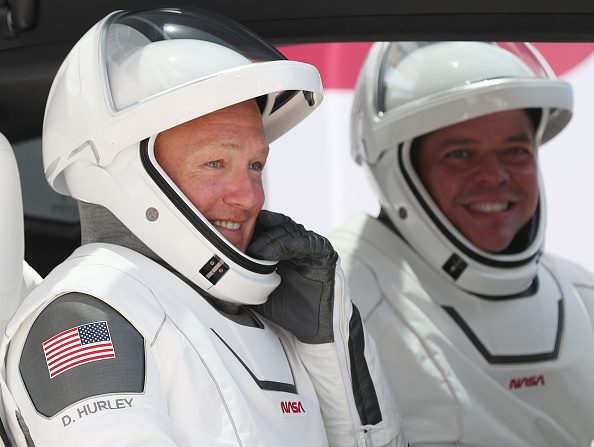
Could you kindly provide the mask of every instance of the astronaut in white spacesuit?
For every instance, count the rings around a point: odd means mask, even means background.
[[[310,65],[289,61],[245,28],[220,16],[194,10],[161,9],[110,14],[82,37],[61,66],[49,94],[43,130],[43,153],[46,178],[54,190],[80,200],[83,245],[58,267],[28,296],[8,326],[1,346],[3,415],[17,446],[353,446],[405,446],[398,412],[380,372],[372,341],[366,337],[357,309],[350,302],[336,253],[327,240],[293,222],[288,217],[261,209],[264,199],[261,177],[270,143],[308,115],[323,99],[319,73]]]
[[[575,264],[544,254],[545,203],[537,160],[538,147],[555,136],[568,122],[572,112],[572,91],[569,84],[556,78],[540,54],[528,44],[499,44],[480,42],[406,42],[374,44],[359,75],[352,113],[352,155],[365,168],[382,204],[379,218],[358,215],[334,232],[330,239],[340,255],[350,289],[394,387],[411,446],[587,446],[594,436],[594,336],[593,332],[594,276]]]

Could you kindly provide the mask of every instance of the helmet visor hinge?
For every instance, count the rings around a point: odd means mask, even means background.
[[[225,262],[215,255],[201,268],[199,272],[210,282],[214,285],[221,279],[224,274],[228,271],[229,267]]]
[[[442,267],[454,280],[458,279],[467,267],[467,264],[461,257],[454,253],[447,260]]]
[[[309,91],[303,91],[303,94],[309,106],[312,107],[316,104],[314,93]]]

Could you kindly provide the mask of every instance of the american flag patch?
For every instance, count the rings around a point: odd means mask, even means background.
[[[42,343],[50,378],[53,378],[62,373],[70,369],[83,364],[104,359],[115,358],[115,354],[109,331],[107,322],[103,321],[101,322],[95,322],[75,327],[60,333]]]

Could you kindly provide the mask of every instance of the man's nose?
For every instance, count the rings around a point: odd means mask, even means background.
[[[497,153],[490,153],[482,156],[480,159],[475,171],[475,180],[478,182],[491,185],[497,185],[508,181],[510,177],[508,167],[505,163],[499,156]]]
[[[261,178],[255,175],[248,169],[235,171],[228,180],[226,188],[227,190],[224,197],[227,204],[239,207],[243,209],[250,209],[258,206],[261,208],[264,201],[264,196]]]

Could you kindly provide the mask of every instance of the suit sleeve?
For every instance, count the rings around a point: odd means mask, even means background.
[[[351,301],[342,269],[337,264],[336,272],[333,317],[334,342],[319,344],[307,344],[296,340],[296,349],[312,380],[319,400],[330,445],[334,447],[377,446],[405,447],[407,443],[402,427],[400,413],[390,389],[383,375],[373,340],[368,336],[358,311]]]
[[[158,390],[147,389],[147,371],[151,366],[152,358],[146,355],[146,344],[141,334],[121,314],[101,300],[81,293],[68,293],[51,302],[36,318],[26,335],[20,355],[7,355],[7,380],[19,407],[15,414],[8,415],[14,422],[11,427],[17,446],[100,446],[174,446],[166,408]]]

